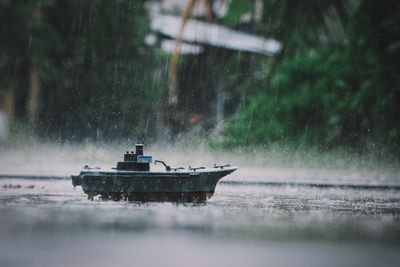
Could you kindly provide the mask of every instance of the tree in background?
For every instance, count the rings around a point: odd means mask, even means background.
[[[246,92],[246,101],[227,126],[227,136],[225,144],[229,146],[252,143],[268,145],[273,142],[290,142],[296,144],[315,145],[326,148],[341,145],[363,148],[371,141],[399,148],[399,111],[400,81],[395,77],[400,73],[399,48],[400,35],[398,26],[400,6],[397,1],[389,1],[384,4],[366,0],[350,2],[351,6],[346,6],[347,1],[266,1],[265,6],[264,21],[260,30],[274,35],[284,43],[284,50],[267,69],[270,73],[265,78],[258,89],[251,89]]]
[[[34,0],[30,1],[18,1],[2,0],[0,3],[0,48],[1,52],[0,57],[0,112],[7,115],[7,120],[11,121],[12,117],[16,117],[20,120],[33,123],[37,115],[37,101],[38,93],[37,74],[34,70],[31,59],[32,51],[32,28],[34,21],[38,19],[39,12],[38,11],[40,5],[49,1]]]
[[[143,6],[145,1],[109,1],[105,0],[95,1],[61,0],[56,1],[42,0],[24,2],[3,0],[2,19],[8,33],[2,34],[4,51],[8,51],[1,60],[2,71],[2,88],[15,87],[11,91],[18,93],[18,86],[14,83],[25,83],[20,88],[30,88],[33,81],[40,89],[36,129],[41,137],[65,140],[100,139],[112,139],[125,135],[133,136],[143,140],[144,136],[151,133],[156,123],[156,107],[160,98],[160,78],[155,66],[156,56],[153,50],[144,47],[143,41],[148,27],[147,15]],[[23,119],[23,114],[18,114],[22,109],[16,100],[14,107],[17,119]],[[29,98],[29,93],[21,92],[22,97]],[[19,101],[25,106],[28,101],[23,99]],[[32,80],[32,72],[37,79]]]
[[[39,56],[44,55],[46,61],[38,60],[41,71],[43,87],[41,116],[42,126],[40,130],[43,134],[48,134],[67,139],[86,137],[112,139],[126,135],[134,136],[140,139],[144,138],[155,127],[156,107],[160,96],[159,85],[159,79],[155,78],[154,65],[155,57],[150,49],[144,49],[143,42],[148,24],[142,1],[71,1],[58,1],[43,11],[43,17],[41,22],[46,26],[38,29],[39,41],[37,45],[41,50]]]

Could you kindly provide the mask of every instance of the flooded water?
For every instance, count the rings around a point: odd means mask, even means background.
[[[122,155],[119,146],[109,153],[107,148],[101,149],[90,147],[42,147],[2,150],[0,156],[0,266],[118,266],[123,265],[146,266],[371,266],[400,266],[400,177],[396,168],[346,167],[337,168],[296,164],[292,166],[270,161],[266,158],[248,156],[215,154],[207,151],[183,152],[176,150],[169,153],[160,147],[149,149],[148,154],[178,165],[206,163],[233,163],[239,166],[239,170],[221,180],[216,189],[215,195],[206,204],[138,203],[104,201],[99,199],[89,201],[79,186],[74,189],[68,176],[72,173],[78,173],[83,164],[97,164],[103,167],[111,167]]]

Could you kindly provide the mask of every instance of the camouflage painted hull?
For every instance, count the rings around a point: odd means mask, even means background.
[[[163,172],[123,171],[112,171],[84,170],[77,176],[72,176],[72,184],[75,186],[81,186],[90,199],[98,195],[105,199],[119,200],[123,199],[131,201],[146,201],[192,202],[197,203],[205,201],[213,195],[217,184],[220,179],[238,169],[234,167],[226,167],[222,169],[215,169],[196,171],[167,171]]]

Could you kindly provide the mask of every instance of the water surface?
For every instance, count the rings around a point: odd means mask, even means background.
[[[16,161],[22,155],[17,151],[9,154],[0,153],[0,178],[0,266],[70,266],[74,265],[103,266],[118,265],[153,266],[376,266],[400,266],[400,183],[397,171],[392,169],[385,170],[363,168],[286,167],[264,164],[244,165],[245,159],[205,155],[193,157],[195,162],[225,163],[228,159],[240,167],[238,171],[222,180],[217,186],[215,195],[206,204],[138,203],[104,201],[97,198],[90,202],[80,188],[73,188],[68,175],[79,171],[82,164],[98,161],[100,166],[111,167],[115,159],[96,150],[76,156],[72,151],[62,152],[58,161],[54,150],[46,156],[42,154],[36,158],[27,157],[26,165]],[[168,156],[180,165],[187,164],[188,158],[177,154]],[[162,159],[168,155],[156,151]]]

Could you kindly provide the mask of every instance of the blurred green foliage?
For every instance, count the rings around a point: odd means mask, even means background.
[[[43,88],[42,101],[48,104],[42,105],[41,119],[43,123],[42,132],[47,134],[49,128],[53,128],[52,135],[69,138],[84,136],[112,139],[128,135],[143,139],[155,126],[155,120],[156,108],[161,95],[159,80],[154,78],[155,73],[155,55],[150,49],[144,49],[143,42],[148,25],[146,14],[143,8],[143,1],[72,1],[58,1],[43,11],[43,18],[40,22],[43,26],[38,28],[38,41],[46,41],[37,45],[40,57],[37,61],[43,82]]]
[[[161,80],[157,71],[158,57],[152,49],[144,46],[144,40],[149,24],[143,1],[112,1],[104,0],[92,1],[64,0],[8,1],[2,0],[2,21],[7,21],[6,29],[11,34],[1,34],[2,38],[9,41],[2,44],[2,48],[10,54],[1,69],[3,84],[13,84],[5,78],[21,78],[21,76],[10,72],[22,65],[28,74],[33,70],[38,72],[40,83],[40,101],[39,120],[40,124],[36,126],[38,134],[45,138],[77,140],[87,137],[91,139],[113,139],[128,135],[143,140],[156,126],[156,119],[161,93]],[[25,64],[20,64],[15,59],[23,59]]]
[[[231,0],[229,6],[229,10],[228,10],[226,15],[223,20],[224,24],[228,26],[232,27],[239,23],[242,16],[247,13],[252,11],[254,9],[253,5],[250,1],[236,0]]]
[[[285,142],[329,148],[342,145],[359,148],[365,147],[371,142],[388,145],[398,149],[400,144],[400,82],[398,78],[400,73],[400,26],[400,4],[396,1],[388,1],[384,4],[373,1],[359,1],[359,3],[350,13],[347,21],[339,20],[346,34],[340,42],[331,37],[329,28],[325,33],[320,30],[318,34],[330,40],[325,43],[312,42],[309,34],[322,24],[316,25],[317,19],[308,18],[312,23],[306,24],[303,20],[300,24],[304,29],[304,36],[296,29],[286,26],[287,31],[295,34],[286,36],[283,52],[270,67],[271,74],[266,76],[256,90],[254,88],[245,92],[246,100],[236,115],[227,123],[225,145],[230,146],[257,144],[267,145],[276,142]],[[283,16],[281,23],[285,25],[296,25],[296,16],[290,18]],[[291,7],[301,6],[300,1]],[[340,4],[339,11],[343,8]]]
[[[321,0],[263,0],[262,21],[254,20],[256,1],[246,0],[231,0],[226,16],[219,23],[279,40],[284,45],[281,53],[272,57],[243,53],[220,48],[206,47],[203,54],[184,57],[180,74],[181,86],[178,91],[180,103],[187,114],[198,113],[204,117],[203,127],[211,129],[215,126],[215,100],[222,90],[225,101],[224,114],[236,114],[226,124],[225,146],[233,146],[253,144],[266,146],[280,142],[327,148],[340,146],[365,147],[371,143],[384,144],[399,150],[400,120],[400,2],[395,0],[381,2],[370,0]],[[162,108],[162,92],[167,73],[168,56],[159,54],[155,49],[144,44],[149,25],[144,0],[101,0],[91,1],[69,0],[0,0],[0,99],[0,104],[5,91],[13,91],[15,102],[15,117],[19,120],[26,120],[28,90],[31,86],[31,75],[35,73],[39,76],[39,109],[35,130],[40,137],[64,140],[101,140],[131,137],[141,140],[158,136],[157,126],[168,111]],[[243,17],[254,19],[244,23]],[[180,123],[178,131],[185,128]],[[237,104],[242,101],[237,113]]]

